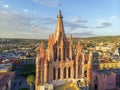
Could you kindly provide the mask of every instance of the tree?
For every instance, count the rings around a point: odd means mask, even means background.
[[[35,77],[33,75],[29,75],[27,78],[27,82],[30,86],[30,90],[33,90],[34,82],[35,84]]]
[[[69,84],[67,80],[65,82],[65,88],[63,89],[68,90],[69,88]]]

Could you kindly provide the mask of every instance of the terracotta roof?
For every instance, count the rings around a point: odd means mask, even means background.
[[[15,72],[8,72],[6,73],[0,73],[0,88],[4,87],[13,76],[14,76]]]

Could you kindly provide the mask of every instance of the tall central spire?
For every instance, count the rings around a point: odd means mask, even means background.
[[[63,18],[61,13],[61,9],[60,11],[59,9],[58,18]]]
[[[62,40],[66,39],[65,33],[64,30],[63,20],[62,19],[63,17],[61,13],[61,11],[60,9],[57,17],[58,18],[57,23],[56,30],[54,34],[55,41],[59,41],[60,39],[64,39]]]

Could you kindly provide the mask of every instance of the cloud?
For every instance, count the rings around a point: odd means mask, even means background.
[[[13,11],[4,9],[2,9],[4,8],[0,9],[0,21],[1,19],[0,26],[0,33],[1,31],[0,36],[3,37],[12,37],[16,38],[14,37],[25,38],[47,38],[49,34],[49,32],[50,34],[52,29],[52,32],[55,28],[56,27],[51,27],[51,25],[56,25],[57,19],[58,18],[48,17],[34,17],[36,16],[26,14]],[[64,23],[65,27],[69,28],[69,29],[86,28],[88,27],[85,24],[84,26],[85,22],[85,21],[81,19],[79,21],[77,17],[76,20],[72,21],[73,19],[73,18],[69,20],[64,20]]]
[[[76,16],[72,18],[72,22],[75,23],[85,23],[89,21],[84,19],[83,19],[77,16]]]
[[[40,17],[38,18],[37,18],[35,22],[34,23],[34,24],[38,23],[44,25],[55,24],[56,22],[56,20],[54,18],[50,17],[45,17],[47,18],[41,17],[43,18]]]
[[[120,19],[120,17],[118,16],[112,16],[111,19],[116,20]]]
[[[6,4],[2,6],[5,8],[10,8],[9,5]]]
[[[64,20],[65,27],[69,27],[71,29],[83,28],[87,28],[89,27],[85,24],[89,21],[87,20],[86,20],[76,16],[77,17],[74,17],[70,20]]]
[[[50,6],[58,6],[59,5],[57,0],[33,0],[33,2],[34,2],[41,5]]]
[[[106,28],[111,26],[113,24],[110,22],[108,22],[103,19],[96,19],[95,21],[98,25],[92,28]]]
[[[28,10],[26,9],[24,9],[24,12],[28,12]]]
[[[98,26],[95,27],[97,28],[104,28],[108,27],[112,25],[112,23],[103,21],[102,22],[98,22]]]
[[[73,18],[69,20],[63,20],[64,26],[70,29],[84,28],[88,28],[85,24],[86,21],[87,23],[87,20],[83,20],[82,18],[79,20],[73,21]],[[43,18],[40,17],[36,19],[33,23],[35,25],[39,25],[37,24],[42,25],[50,25],[54,24],[55,25],[57,21],[57,18],[55,19],[51,17],[45,17],[47,18],[41,17]]]
[[[0,8],[0,37],[12,37],[29,38],[47,38],[49,34],[49,32],[50,34],[52,29],[52,31],[56,28],[51,26],[53,25],[55,26],[58,18],[48,17],[35,17],[35,16],[24,13],[21,13],[14,11],[9,10],[4,8]],[[64,20],[64,27],[69,29],[70,30],[78,30],[82,28],[83,29],[87,29],[92,28],[87,25],[88,24],[88,20],[86,20],[82,18],[75,16],[77,17],[74,17],[68,20]],[[103,20],[100,20],[96,22],[99,24],[93,27],[94,28],[103,28],[108,27],[112,25],[110,22],[107,22]],[[78,33],[73,33],[74,36],[94,36],[94,34],[90,32],[76,32]],[[27,12],[27,9],[23,10],[26,12]]]
[[[79,20],[73,21],[73,17],[72,19],[68,20],[63,19],[64,27],[66,27],[72,30],[72,29],[85,28],[85,29],[88,28],[85,24],[85,22],[88,20],[83,20],[82,18]],[[36,25],[40,24],[38,25],[46,25],[44,26],[49,25],[55,25],[57,22],[57,17],[56,19],[52,17],[45,17],[47,18],[41,17],[43,18],[40,17],[38,18],[34,21],[33,20],[32,24]]]
[[[93,26],[88,26],[87,23],[88,25],[88,20],[82,18],[75,16],[77,17],[74,17],[70,20],[64,20],[65,27],[69,27],[71,30],[75,29],[73,30],[83,28],[83,29],[96,28],[106,28],[111,26],[113,24],[110,22],[108,22],[102,19],[97,19],[94,21],[98,24]],[[92,21],[92,23],[93,23],[93,22]]]
[[[65,27],[67,27],[71,29],[72,31],[72,29],[83,28],[87,28],[89,27],[83,24],[71,23],[73,22],[68,21],[64,21]]]
[[[15,29],[19,29],[23,28],[27,25],[28,25],[31,18],[23,15],[19,13],[13,12],[2,10],[0,12],[0,20],[3,22],[0,22],[0,26],[3,27],[4,30],[8,28],[8,27],[13,30]],[[21,26],[21,27],[20,28],[20,26]]]
[[[32,23],[35,22],[40,18],[24,14],[18,13],[20,12],[10,11],[9,9],[9,11],[5,9],[0,9],[0,21],[1,19],[0,26],[0,36],[3,37],[13,37],[28,38],[47,38],[48,35],[50,31],[50,28],[46,26],[42,25],[38,22],[37,23],[37,24]],[[43,18],[43,22],[44,20],[46,18]],[[42,23],[42,20],[41,21]]]
[[[80,32],[72,33],[73,37],[92,37],[96,35],[92,33],[94,32],[86,31],[82,31],[84,32]]]
[[[110,18],[115,19],[120,19],[120,17],[118,16],[113,16]]]

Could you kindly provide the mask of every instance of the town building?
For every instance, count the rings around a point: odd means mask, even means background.
[[[11,90],[13,86],[14,82],[14,76],[15,72],[9,72],[5,73],[0,73],[0,90]]]
[[[21,55],[19,58],[20,59],[20,63],[21,65],[26,64],[35,64],[36,57],[34,56]]]
[[[91,90],[120,90],[120,69],[104,69],[102,70],[92,71],[91,82]]]
[[[6,59],[0,60],[0,73],[7,72],[9,72],[15,69],[18,64],[19,60],[18,58],[8,58],[10,59]]]

